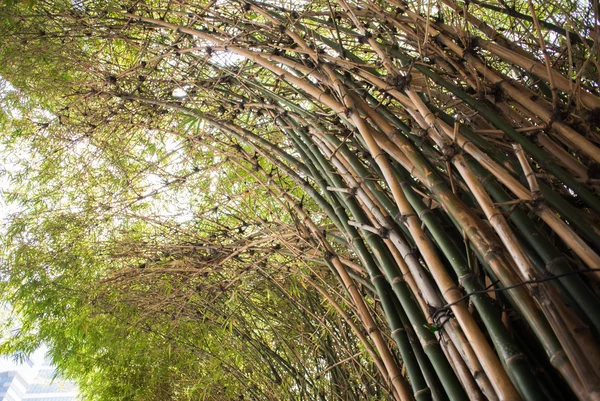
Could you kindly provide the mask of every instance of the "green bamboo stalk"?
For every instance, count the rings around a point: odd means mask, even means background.
[[[572,268],[564,257],[539,229],[535,225],[522,209],[516,207],[508,217],[518,230],[523,234],[523,238],[531,245],[540,256],[549,272],[556,275],[574,272]],[[579,276],[573,275],[558,279],[587,317],[588,322],[592,325],[596,333],[600,333],[600,301]],[[489,178],[489,173],[474,161],[469,159],[469,165],[473,171],[496,202],[504,202],[512,200],[499,185]],[[511,206],[504,206],[503,210],[509,210]]]
[[[362,243],[357,231],[352,226],[345,224],[345,229],[352,238],[351,242],[363,258],[367,261],[365,264],[377,291],[381,299],[394,339],[398,342],[398,346],[402,353],[403,360],[411,361],[411,355],[405,352],[410,349],[409,345],[405,343],[406,339],[400,336],[400,330],[403,330],[402,326],[397,326],[400,322],[395,316],[394,307],[389,298],[382,294],[383,289],[381,281],[383,278],[376,267],[371,260],[368,252]],[[297,151],[302,155],[306,165],[313,173],[313,175],[322,187],[326,188],[326,183],[313,164],[313,161],[320,163],[322,171],[329,171],[331,168],[326,161],[320,152],[314,148],[304,146],[294,131],[285,129],[286,132],[294,138],[294,141],[297,145]],[[427,386],[423,379],[421,371],[415,368],[416,364],[410,364],[409,374],[415,395],[418,400],[430,400],[431,396],[430,392],[426,391]],[[345,198],[346,203],[350,203],[350,208],[355,214],[355,218],[366,220],[358,206],[350,196]],[[343,222],[346,223],[347,219],[344,209],[341,204],[334,200],[334,208]],[[337,187],[343,187],[343,182],[335,175],[330,175],[331,184]],[[311,153],[311,157],[307,156],[307,153]]]
[[[424,377],[431,392],[434,401],[443,401],[448,400],[448,396],[443,390],[440,380],[435,372],[431,363],[424,351],[411,325],[408,317],[404,311],[397,297],[393,294],[393,290],[386,281],[387,292],[392,295],[393,300],[397,314],[404,327],[407,337],[420,369]]]
[[[498,311],[494,306],[488,296],[481,294],[470,297],[485,325],[511,379],[525,400],[543,400],[542,392],[539,385],[521,352],[512,339],[508,331],[501,321]],[[469,265],[463,252],[457,248],[445,231],[441,229],[441,225],[430,209],[423,203],[421,199],[412,189],[410,185],[410,179],[406,172],[396,168],[397,173],[401,180],[401,184],[407,197],[417,212],[451,264],[459,278],[459,282],[468,293],[484,290]]]
[[[431,359],[437,371],[447,376],[441,381],[453,391],[455,395],[461,393],[455,388],[457,382],[454,383],[448,371],[449,365],[442,353],[437,349],[439,345],[430,343],[436,340],[429,331],[424,328],[419,329],[427,323],[409,295],[408,289],[400,279],[399,272],[391,256],[385,247],[381,242],[380,238],[369,232],[365,232],[367,242],[371,248],[377,250],[375,254],[378,258],[383,268],[397,295],[405,297],[403,305],[406,308],[408,304],[412,311],[409,315],[411,322],[418,321],[417,326],[422,342],[429,345],[426,352]],[[356,202],[349,195],[345,199],[352,214],[357,221],[366,224],[370,223]],[[338,176],[332,183],[336,186],[345,187],[345,185]],[[370,272],[367,264],[367,269],[372,278],[378,276],[377,269],[371,268]],[[324,165],[327,165],[322,155],[318,152],[315,156],[321,158]],[[352,158],[357,158],[353,154]],[[358,160],[353,161],[358,164]],[[327,171],[326,167],[323,171]],[[397,281],[396,285],[393,284]]]
[[[600,249],[600,236],[588,223],[577,209],[573,207],[542,180],[538,180],[543,198],[546,201],[578,229],[580,233],[598,249]],[[476,134],[467,127],[461,124],[459,128],[460,132],[471,141],[477,144],[483,148],[489,148],[491,145],[484,139],[480,136]],[[523,177],[520,167],[513,161],[500,152],[495,153],[490,153],[497,161],[505,165],[510,163],[513,171],[518,172],[521,177]],[[454,126],[455,120],[442,111],[432,105],[428,106],[445,122],[451,126]]]
[[[451,398],[460,397],[462,390],[453,372],[448,371],[449,365],[432,333],[424,327],[427,323],[423,315],[411,296],[407,286],[401,277],[393,259],[379,237],[368,231],[364,233],[367,242],[374,251],[379,262],[400,301],[419,337],[421,342],[424,346],[425,350]],[[353,216],[359,223],[368,224],[370,223],[358,205],[352,205],[350,202],[348,205]],[[371,277],[378,275],[377,270],[372,268],[370,272]],[[337,185],[345,185],[340,180]],[[355,159],[356,155],[350,155]],[[352,199],[349,195],[346,199]],[[357,159],[353,162],[359,163]]]
[[[382,303],[393,337],[397,343],[398,347],[405,362],[415,397],[418,400],[431,400],[431,394],[424,380],[421,370],[417,368],[410,346],[406,337],[402,335],[402,330],[405,330],[397,317],[394,305],[391,301],[390,297],[386,295],[385,286],[382,282],[385,278],[379,273],[379,269],[375,266],[362,242],[357,230],[352,226],[346,224],[346,230],[351,238],[351,242],[359,253],[366,261],[365,265]],[[322,171],[328,171],[332,168],[319,151],[313,147],[300,146],[300,138],[295,138],[299,145],[297,149],[302,153],[311,152],[314,160],[320,163]],[[358,221],[367,221],[360,208],[352,196],[344,197],[339,200],[345,203]],[[331,174],[329,177],[332,185],[338,188],[344,188],[345,185],[339,176]],[[346,222],[348,219],[343,208],[334,207],[339,211],[341,220]],[[294,130],[287,130],[290,135],[295,135]],[[344,216],[340,215],[344,212]]]
[[[423,370],[419,365],[407,333],[409,326],[405,326],[398,315],[398,308],[393,301],[394,297],[388,290],[389,286],[383,275],[380,274],[372,278],[372,282],[377,289],[377,294],[385,294],[386,301],[381,300],[382,304],[390,329],[392,329],[391,334],[397,345],[404,365],[408,373],[413,391],[415,399],[419,401],[424,400],[432,400],[432,391],[425,379]]]
[[[547,170],[552,173],[576,193],[591,209],[600,215],[600,200],[582,184],[577,181],[567,172],[555,163],[548,154],[524,137],[486,105],[482,102],[480,102],[453,84],[449,82],[428,67],[416,63],[415,68],[429,77],[459,98],[478,112],[490,122],[505,133],[510,138],[521,145],[525,151]],[[407,57],[402,53],[396,52],[397,55],[407,61]]]

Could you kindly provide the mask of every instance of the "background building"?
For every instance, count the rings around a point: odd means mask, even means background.
[[[76,385],[73,382],[57,377],[57,373],[53,366],[43,357],[38,354],[23,363],[16,363],[7,359],[0,360],[0,401],[76,401],[78,393]]]

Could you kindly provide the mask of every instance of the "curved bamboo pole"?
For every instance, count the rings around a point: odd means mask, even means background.
[[[390,165],[381,149],[371,134],[371,130],[356,113],[352,113],[350,117],[358,128],[376,162],[382,170],[385,180],[390,187],[397,205],[408,226],[436,280],[445,299],[450,303],[456,302],[462,295],[446,272],[436,256],[431,244],[422,230],[414,212],[404,195],[400,186],[394,175]],[[464,303],[453,305],[453,311],[475,350],[488,376],[492,377],[494,388],[501,399],[520,399],[519,395],[506,375],[498,360],[481,332],[468,312]],[[347,108],[351,110],[355,109],[354,97],[345,92],[340,81],[330,72],[331,79],[337,82],[338,91],[343,99]],[[484,392],[491,393],[484,387]]]

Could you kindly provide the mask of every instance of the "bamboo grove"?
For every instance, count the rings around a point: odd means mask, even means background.
[[[6,350],[26,350],[38,341],[47,342],[58,366],[74,377],[101,377],[120,377],[119,384],[104,385],[99,399],[514,400],[600,400],[600,130],[597,2],[340,0],[288,1],[39,1],[3,5],[1,74],[18,100],[3,109],[4,148],[28,145],[37,168],[24,173],[11,200],[26,211],[14,215],[5,240],[3,297],[24,318],[35,320],[3,344]],[[201,203],[184,223],[166,212],[191,199]],[[146,193],[138,187],[151,172],[161,182]],[[64,332],[67,319],[80,337]]]

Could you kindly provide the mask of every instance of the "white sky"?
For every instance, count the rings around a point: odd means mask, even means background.
[[[11,370],[17,370],[26,380],[30,380],[34,378],[37,374],[40,368],[48,365],[44,365],[45,355],[47,351],[46,347],[42,347],[34,352],[30,357],[32,363],[31,365],[26,363],[23,364],[17,363],[11,358],[5,357],[0,357],[0,372]]]

